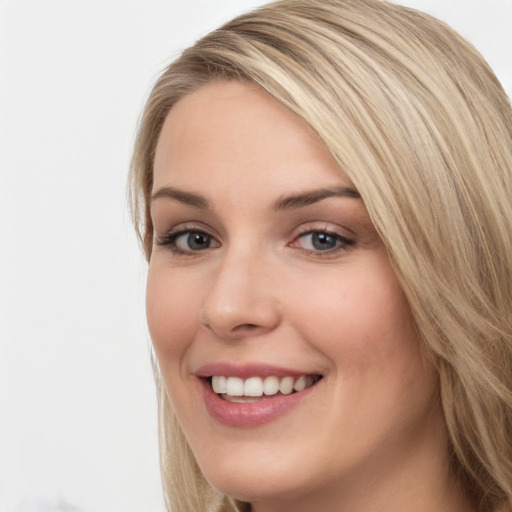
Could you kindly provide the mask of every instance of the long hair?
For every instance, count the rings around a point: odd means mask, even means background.
[[[356,187],[385,246],[395,272],[408,301],[424,348],[438,370],[441,400],[453,469],[485,510],[512,512],[512,109],[503,88],[478,51],[443,23],[417,11],[377,0],[281,0],[242,15],[198,41],[165,70],[151,92],[142,117],[131,168],[132,211],[148,260],[151,256],[153,229],[148,208],[153,179],[153,161],[156,144],[166,115],[177,101],[206,83],[217,80],[238,80],[257,84],[309,124]],[[201,474],[177,421],[157,370],[160,406],[161,468],[168,507],[174,512],[227,511],[243,510],[247,506],[214,492]]]

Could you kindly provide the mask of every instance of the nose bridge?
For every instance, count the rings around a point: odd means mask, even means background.
[[[220,337],[225,338],[237,338],[249,333],[253,335],[271,330],[279,323],[279,307],[269,275],[270,265],[264,250],[242,243],[227,249],[220,259],[210,280],[201,313],[201,322]]]

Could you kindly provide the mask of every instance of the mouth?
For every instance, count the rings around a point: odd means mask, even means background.
[[[316,390],[323,383],[324,375],[317,373],[311,373],[267,364],[253,363],[237,365],[231,363],[219,362],[205,365],[197,369],[194,373],[201,392],[207,413],[215,421],[226,426],[245,429],[271,423],[297,408],[303,408],[305,403],[311,403],[308,397],[319,396]]]
[[[293,395],[304,391],[310,388],[323,378],[321,375],[277,376],[278,375],[253,376],[245,379],[237,376],[214,375],[206,378],[206,380],[213,391],[218,397],[227,402],[244,404],[257,402],[275,397]]]

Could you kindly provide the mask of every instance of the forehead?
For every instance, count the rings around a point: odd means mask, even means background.
[[[154,173],[155,186],[172,183],[179,186],[181,180],[197,185],[204,179],[242,180],[256,173],[261,180],[270,179],[274,182],[301,176],[305,186],[321,186],[324,180],[340,179],[341,171],[321,141],[306,122],[255,84],[233,82],[213,82],[184,97],[172,108],[165,121],[156,149]],[[300,172],[311,168],[311,174]],[[324,173],[318,172],[318,168],[324,168]]]

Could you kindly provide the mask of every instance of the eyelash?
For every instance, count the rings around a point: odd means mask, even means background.
[[[327,257],[332,256],[340,251],[346,250],[355,244],[355,240],[348,238],[328,229],[307,229],[297,235],[289,245],[291,248],[299,240],[309,235],[325,235],[334,239],[337,244],[334,248],[323,251],[323,250],[308,249],[297,247],[304,254],[308,256],[323,257]],[[195,228],[185,228],[175,231],[171,231],[155,239],[157,245],[163,247],[168,247],[173,254],[180,256],[193,256],[197,253],[213,247],[208,247],[202,250],[184,250],[179,248],[176,242],[178,238],[184,235],[193,235],[195,234],[204,236],[211,240],[215,241],[214,237],[203,230]]]
[[[207,237],[212,240],[215,240],[214,237],[209,234],[205,231],[200,229],[194,228],[184,228],[176,231],[171,231],[167,233],[160,237],[157,237],[155,241],[158,246],[164,247],[168,247],[173,254],[180,256],[193,256],[194,254],[203,251],[195,251],[191,250],[187,251],[183,250],[178,247],[176,242],[178,238],[186,234],[191,235],[195,234],[200,235]]]
[[[326,250],[319,250],[299,248],[305,255],[319,257],[327,257],[335,255],[340,251],[345,251],[355,244],[355,240],[346,237],[338,233],[327,228],[322,229],[307,229],[297,235],[293,242],[289,245],[291,246],[299,240],[309,235],[325,235],[334,239],[337,244],[334,248]]]

